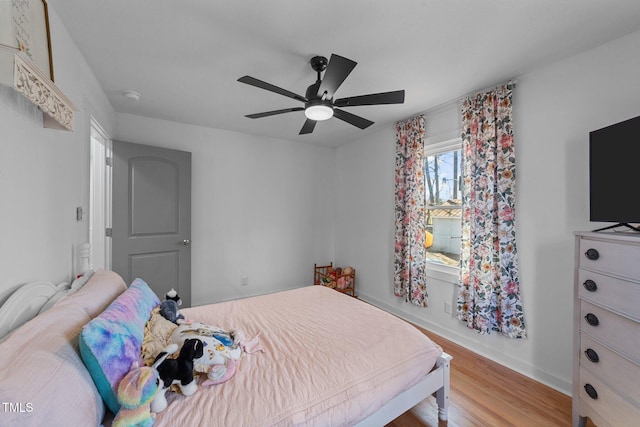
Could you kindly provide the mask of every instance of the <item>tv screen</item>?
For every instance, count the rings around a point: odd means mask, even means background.
[[[640,148],[640,116],[601,129],[590,132],[590,220],[595,222],[640,223]]]

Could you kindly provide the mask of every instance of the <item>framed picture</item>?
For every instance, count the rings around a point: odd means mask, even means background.
[[[0,2],[0,44],[23,51],[42,72],[53,81],[54,77],[47,2],[43,0],[9,0]]]

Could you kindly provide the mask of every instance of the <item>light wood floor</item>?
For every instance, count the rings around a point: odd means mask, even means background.
[[[448,422],[439,421],[437,417],[437,406],[434,397],[430,397],[386,426],[389,427],[436,427],[503,426],[532,427],[571,426],[571,398],[566,395],[472,352],[433,333],[420,329],[427,335],[440,345],[445,352],[453,356],[451,364],[451,382],[449,416]]]

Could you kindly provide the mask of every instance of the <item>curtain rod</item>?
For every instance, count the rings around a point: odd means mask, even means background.
[[[480,93],[482,93],[490,91],[504,85],[505,87],[506,85],[508,89],[512,89],[515,88],[517,84],[517,80],[508,80],[507,82],[501,83],[495,85],[481,90],[475,91],[473,91],[462,96],[460,99]]]
[[[505,85],[510,89],[514,89],[516,86],[518,81],[514,78],[503,83],[501,83],[479,90],[475,90],[467,93],[455,98],[423,111],[417,115],[433,113],[446,108],[454,104],[460,103],[466,98],[470,96],[489,91],[495,89],[500,86]]]

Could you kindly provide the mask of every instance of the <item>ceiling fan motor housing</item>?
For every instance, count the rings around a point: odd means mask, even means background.
[[[321,72],[325,71],[327,66],[328,62],[327,58],[322,56],[315,56],[310,60],[310,64],[313,70],[317,72],[317,78],[316,82],[309,86],[306,91],[305,97],[310,100],[323,97],[323,94],[319,94],[318,92],[322,81],[321,76]],[[309,106],[309,103],[306,104]]]
[[[321,97],[318,93],[319,87],[321,83],[320,79],[317,80],[317,81],[308,87],[306,91],[305,96],[308,100],[316,99],[316,98],[320,99]]]
[[[319,73],[325,70],[327,66],[328,62],[327,58],[322,56],[314,56],[310,61],[311,66],[313,70]]]

